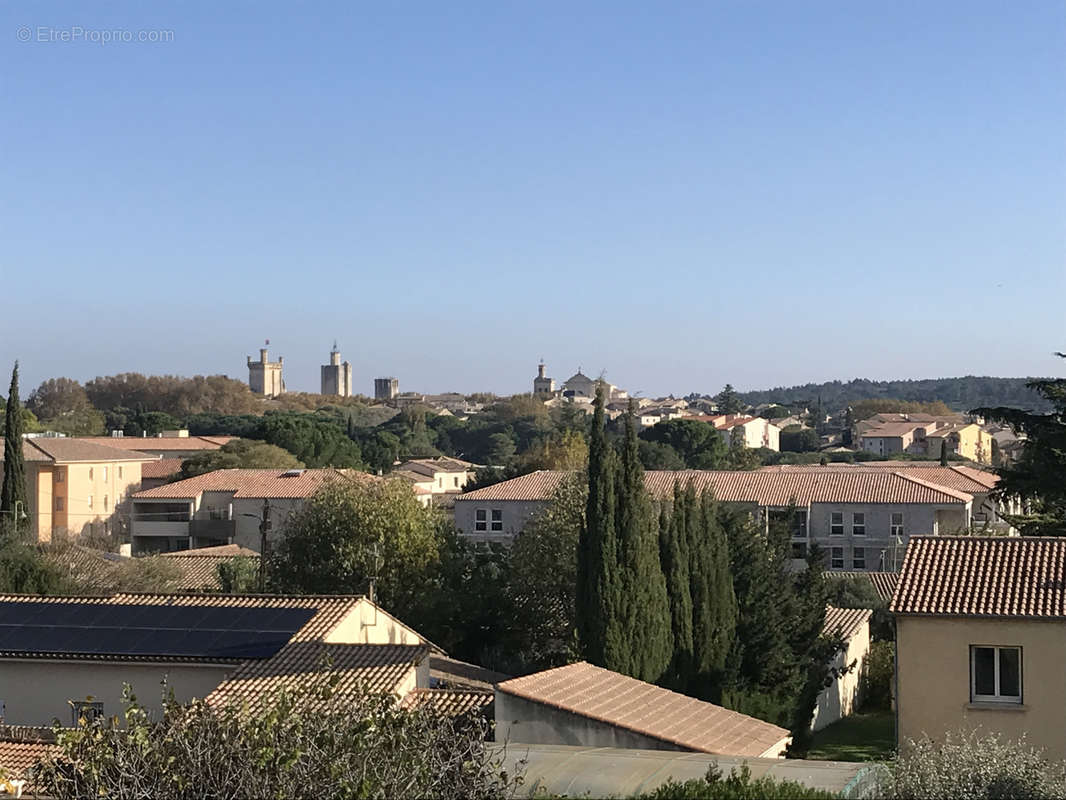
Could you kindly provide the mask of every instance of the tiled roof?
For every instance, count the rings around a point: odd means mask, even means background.
[[[42,548],[44,558],[64,575],[74,580],[85,590],[107,592],[112,591],[116,586],[115,568],[127,559],[123,556],[78,545],[57,546],[53,545]]]
[[[219,591],[221,587],[218,574],[218,565],[238,557],[255,559],[257,566],[259,555],[256,551],[233,544],[163,553],[158,555],[181,569],[181,577],[170,585],[176,591]]]
[[[143,463],[141,469],[142,479],[165,479],[177,474],[180,470],[184,459],[178,458],[163,458]]]
[[[134,495],[134,499],[193,499],[206,491],[222,491],[233,492],[235,498],[306,498],[311,496],[328,481],[344,478],[351,480],[369,481],[380,480],[375,476],[353,470],[323,469],[285,470],[273,469],[223,469],[138,492]]]
[[[548,470],[539,470],[528,474],[483,488],[464,493],[457,497],[456,501],[467,500],[550,500],[566,475],[566,471]]]
[[[399,692],[404,682],[410,679],[417,665],[428,656],[428,645],[331,644],[313,640],[293,640],[275,655],[265,660],[249,660],[206,697],[207,702],[213,704],[239,703],[252,711],[261,710],[263,702],[280,689],[297,689],[306,683],[308,674],[328,670],[337,682],[332,688],[334,694],[354,694],[360,691],[381,692]]]
[[[1066,538],[1040,537],[929,537],[911,537],[890,610],[898,614],[923,614],[1015,618],[1066,619]]]
[[[463,687],[481,689],[491,689],[495,684],[507,680],[511,677],[482,667],[452,658],[442,653],[433,652],[430,659],[430,677],[449,687]]]
[[[407,460],[400,465],[399,469],[408,469],[418,473],[424,471],[428,476],[436,472],[470,472],[474,467],[472,463],[457,459],[446,457],[439,458],[415,459]]]
[[[941,466],[936,462],[891,460],[849,463],[837,462],[824,465],[772,465],[759,468],[759,472],[807,472],[816,473],[834,470],[841,471],[850,471],[867,469],[876,470],[887,470],[918,478],[927,482],[969,494],[984,493],[995,487],[999,479],[997,475],[991,472],[973,467],[957,465]]]
[[[56,744],[47,741],[35,740],[10,740],[6,738],[0,738],[0,770],[6,773],[8,778],[25,779],[29,770],[48,756],[60,752]],[[31,796],[32,792],[27,791],[25,796]]]
[[[497,686],[497,691],[589,718],[693,751],[759,757],[790,736],[788,731],[775,725],[583,662],[569,665],[506,681]]]
[[[868,623],[873,613],[871,609],[838,608],[833,606],[828,606],[823,631],[824,635],[832,636],[839,633],[846,642],[856,635],[863,625]]]
[[[402,705],[408,708],[429,708],[446,715],[453,716],[475,713],[484,713],[494,700],[494,694],[491,690],[468,689],[459,690],[447,689],[416,688],[405,696]]]
[[[161,452],[170,450],[177,451],[215,450],[238,437],[228,436],[191,436],[189,437],[80,437],[68,440],[89,443],[95,443],[129,451]]]
[[[886,604],[890,602],[899,580],[899,573],[883,571],[834,571],[826,575],[831,578],[845,577],[850,578],[861,578],[869,580],[872,584],[879,598]]]
[[[920,428],[925,428],[930,423],[908,422],[890,422],[881,424],[876,427],[866,430],[861,434],[861,438],[895,438],[905,436]]]
[[[24,461],[58,463],[81,462],[119,462],[150,461],[153,457],[140,453],[133,453],[97,442],[65,437],[30,437],[23,440]],[[0,439],[0,461],[2,461],[2,439]]]
[[[762,506],[787,506],[793,498],[800,506],[812,503],[915,503],[956,504],[970,502],[973,496],[911,476],[908,471],[811,469],[792,471],[705,471],[701,470],[649,471],[645,473],[645,486],[654,497],[664,499],[672,496],[675,482],[680,481],[683,487],[691,481],[699,492],[712,489],[717,499],[724,502],[753,503]],[[543,470],[460,495],[456,500],[501,501],[508,500],[541,501],[550,500],[566,472]]]

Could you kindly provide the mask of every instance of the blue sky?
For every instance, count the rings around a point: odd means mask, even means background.
[[[354,368],[356,390],[370,391],[374,375],[395,374],[405,390],[527,392],[540,357],[559,380],[581,367],[644,394],[716,391],[727,381],[746,389],[828,379],[1051,374],[1062,368],[1050,351],[1064,348],[1061,302],[1066,285],[1066,4],[1059,2],[573,2],[499,3],[7,3],[0,10],[0,264],[8,293],[0,323],[0,368],[20,357],[26,388],[57,374],[85,379],[118,372],[246,375],[244,361],[267,337],[285,359],[288,388],[317,391],[319,370],[335,337]],[[126,33],[169,31],[170,42],[97,41]]]

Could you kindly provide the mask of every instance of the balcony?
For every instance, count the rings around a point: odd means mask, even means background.
[[[188,526],[188,534],[197,539],[210,539],[231,541],[235,534],[235,521],[224,519],[193,519]]]

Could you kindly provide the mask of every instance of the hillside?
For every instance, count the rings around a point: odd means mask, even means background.
[[[811,404],[820,399],[824,408],[833,412],[863,399],[882,398],[923,402],[942,401],[953,409],[963,411],[982,406],[1007,406],[1042,411],[1049,410],[1048,403],[1025,385],[1034,378],[1007,378],[980,376],[964,377],[908,380],[876,381],[857,379],[846,382],[836,381],[739,393],[741,399],[752,406],[764,403],[799,404]]]

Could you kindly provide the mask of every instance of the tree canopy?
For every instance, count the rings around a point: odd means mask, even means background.
[[[243,439],[236,439],[227,443],[217,450],[202,452],[183,461],[179,478],[187,478],[220,469],[244,468],[269,469],[292,469],[306,466],[288,451],[280,447],[259,441]]]

